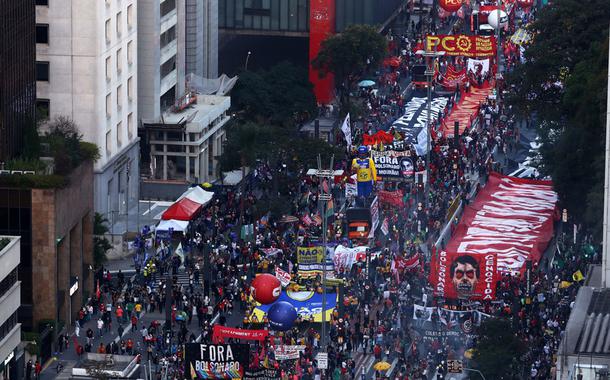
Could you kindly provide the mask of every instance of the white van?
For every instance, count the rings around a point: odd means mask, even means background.
[[[537,169],[531,167],[525,166],[521,167],[508,175],[510,176],[520,178],[530,178],[535,179],[539,178],[540,175]]]

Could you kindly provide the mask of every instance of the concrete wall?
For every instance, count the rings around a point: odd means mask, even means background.
[[[186,59],[185,70],[186,74],[194,73],[199,76],[203,76],[204,68],[203,69],[204,51],[203,43],[204,35],[204,2],[200,0],[186,0],[186,13],[185,34],[186,38],[185,51]]]
[[[218,27],[219,27],[218,0],[208,0],[204,2],[203,17],[203,46],[202,50],[203,54],[203,72],[202,76],[206,78],[217,78],[219,74],[218,69],[219,32]]]
[[[82,304],[83,294],[85,290],[90,294],[93,290],[93,282],[83,283],[84,279],[90,279],[89,266],[93,261],[92,233],[93,229],[93,167],[91,162],[85,162],[71,173],[69,186],[63,189],[32,189],[32,244],[33,277],[37,283],[45,286],[33,286],[33,314],[34,324],[41,319],[58,319],[70,321],[70,310],[74,314]],[[72,277],[79,277],[79,289],[72,297],[68,296]]]
[[[139,78],[138,91],[138,107],[141,119],[149,121],[156,121],[160,116],[160,48],[160,2],[157,0],[138,0],[138,39],[139,43],[138,48],[138,74]]]

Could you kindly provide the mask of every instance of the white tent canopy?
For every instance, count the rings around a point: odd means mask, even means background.
[[[172,220],[163,220],[157,225],[156,230],[157,231],[169,231],[171,227],[175,233],[176,232],[184,232],[188,228],[189,222],[190,221],[185,221],[170,219]]]
[[[203,206],[205,206],[212,200],[214,193],[203,190],[200,186],[190,188],[184,193],[179,197],[178,201],[186,197],[187,198],[192,201],[200,204]]]

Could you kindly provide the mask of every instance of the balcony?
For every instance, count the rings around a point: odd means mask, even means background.
[[[164,94],[172,87],[176,85],[177,81],[177,70],[175,69],[161,79],[160,94]]]
[[[160,53],[160,65],[161,65],[177,54],[177,39],[174,39],[174,40],[170,42],[166,45],[161,48]]]
[[[0,281],[6,277],[15,267],[17,267],[20,261],[20,237],[10,236],[0,236]],[[2,242],[6,242],[8,239],[8,243],[2,247]]]
[[[0,341],[0,361],[3,363],[6,359],[14,350],[20,343],[21,339],[21,324],[19,323],[14,326],[12,330]]]
[[[160,34],[162,34],[168,30],[173,26],[177,24],[177,10],[175,9],[170,12],[161,18],[160,23]]]

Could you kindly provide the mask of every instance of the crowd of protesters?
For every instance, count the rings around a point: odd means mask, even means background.
[[[303,288],[319,291],[323,285],[319,277],[311,279],[300,278],[296,257],[297,246],[314,246],[324,233],[350,247],[359,243],[347,241],[344,213],[354,200],[344,195],[350,174],[348,160],[335,164],[348,172],[345,179],[328,184],[338,206],[332,215],[328,231],[322,231],[317,195],[322,184],[316,179],[305,175],[305,167],[291,173],[281,173],[264,163],[259,163],[245,188],[223,188],[215,192],[214,199],[191,224],[190,232],[179,239],[154,237],[147,229],[135,242],[137,275],[133,281],[120,272],[114,277],[108,272],[99,273],[97,295],[80,311],[73,340],[79,355],[88,352],[140,355],[153,363],[158,379],[164,367],[168,376],[184,378],[182,344],[189,342],[211,342],[213,323],[270,330],[268,321],[251,319],[254,305],[248,294],[249,285],[256,273],[275,273],[275,267],[290,272],[294,282]],[[328,368],[324,378],[341,379],[367,378],[366,368],[356,362],[357,354],[374,356],[376,362],[397,360],[393,379],[428,379],[454,348],[449,340],[423,338],[411,319],[414,304],[437,306],[427,290],[428,259],[444,225],[452,220],[451,205],[457,199],[467,204],[492,170],[501,170],[505,162],[494,162],[494,151],[504,158],[518,146],[519,131],[502,101],[502,90],[481,104],[476,122],[458,139],[446,138],[440,132],[432,144],[429,182],[425,189],[416,183],[388,186],[388,190],[401,191],[402,208],[382,203],[379,220],[388,223],[369,248],[370,262],[358,262],[335,277],[341,282],[340,299],[329,323]],[[501,303],[484,306],[489,315],[511,315],[519,326],[520,336],[530,347],[523,361],[530,367],[532,379],[549,378],[552,370],[552,358],[561,338],[577,286],[561,286],[561,281],[594,259],[583,259],[567,246],[552,266],[534,273],[531,299],[525,296],[525,281],[521,278],[505,276],[498,285]],[[414,64],[422,63],[413,51],[423,30],[437,28],[421,20],[401,35],[391,35],[391,53],[399,56],[399,63],[386,66],[378,77],[378,89],[363,89],[359,92],[365,115],[354,124],[354,144],[358,144],[364,135],[387,129],[401,113],[406,97],[404,85]],[[294,328],[286,332],[272,332],[271,339],[251,345],[251,368],[279,368],[283,379],[320,379],[322,375],[314,360],[322,341],[319,325],[308,318],[299,318]],[[291,200],[290,209],[296,220],[283,220],[281,215],[262,213],[261,199],[277,176],[287,176],[289,184],[283,190]],[[275,350],[279,344],[306,346],[297,360],[275,360]],[[169,327],[158,321],[143,323],[142,314],[156,312],[170,315]],[[114,329],[118,331],[118,343],[96,344],[95,339]],[[407,270],[397,268],[396,262],[418,257],[417,264]],[[141,339],[122,339],[127,326],[141,333]],[[446,107],[448,114],[466,88],[458,88]],[[490,75],[474,78],[477,85],[493,84]],[[189,284],[178,283],[178,273],[185,273]],[[63,350],[72,342],[62,335],[60,346]],[[460,65],[450,58],[441,62],[441,73],[448,63]],[[415,160],[418,172],[424,170],[422,159]],[[444,115],[433,121],[437,129],[442,125]],[[506,310],[505,305],[520,304],[518,310]],[[375,371],[375,378],[384,378],[385,371]],[[253,227],[247,234],[241,233],[244,225]],[[96,329],[83,327],[94,320]],[[400,140],[400,131],[390,131]],[[514,55],[505,58],[514,63]]]

